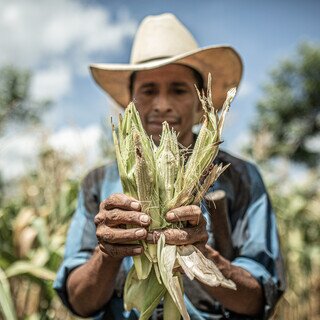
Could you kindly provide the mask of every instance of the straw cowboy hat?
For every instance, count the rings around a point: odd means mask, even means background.
[[[199,48],[193,36],[186,28],[173,14],[167,13],[156,16],[147,16],[141,23],[136,33],[132,48],[130,64],[91,64],[90,67],[93,77],[99,86],[103,89],[122,107],[126,107],[130,100],[129,84],[131,72],[153,69],[173,63],[185,65],[197,70],[202,76],[205,84],[209,71],[212,75],[212,89],[214,106],[219,110],[222,106],[228,89],[238,86],[240,82],[242,73],[242,62],[240,56],[231,46],[225,45],[216,45],[203,48]]]

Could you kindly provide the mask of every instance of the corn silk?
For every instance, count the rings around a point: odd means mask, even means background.
[[[180,228],[184,226],[182,222],[178,223],[168,223],[165,219],[165,215],[171,209],[192,204],[199,204],[208,189],[218,178],[229,165],[212,164],[218,152],[222,130],[226,115],[236,92],[235,88],[229,90],[220,114],[213,108],[211,92],[211,76],[209,73],[207,93],[201,92],[196,88],[204,113],[202,125],[192,151],[179,146],[177,133],[164,121],[160,142],[158,147],[144,130],[138,113],[133,102],[128,105],[123,117],[119,116],[118,130],[113,126],[113,135],[119,172],[124,193],[139,200],[141,204],[142,211],[150,216],[151,220],[149,231],[170,228]],[[128,273],[124,289],[124,307],[128,311],[135,307],[140,313],[140,319],[149,319],[157,305],[163,300],[164,320],[190,319],[184,302],[182,276],[177,267],[182,268],[186,276],[192,280],[195,278],[208,286],[221,286],[232,289],[236,289],[235,284],[230,280],[225,278],[213,262],[205,257],[194,245],[179,246],[166,244],[163,233],[156,244],[152,244],[141,241],[145,251],[140,255],[133,257],[134,265]]]

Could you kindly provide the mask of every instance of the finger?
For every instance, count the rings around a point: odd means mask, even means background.
[[[135,228],[127,229],[115,228],[111,228],[105,225],[100,225],[96,232],[96,233],[99,243],[112,243],[123,244],[127,242],[138,240],[142,240],[146,238],[147,234],[147,230],[143,228]]]
[[[201,251],[204,256],[207,257],[208,253],[208,250],[206,248],[206,242],[205,242],[201,241],[203,242],[199,242],[192,244],[196,247],[197,247],[198,250]]]
[[[94,222],[97,229],[99,225],[103,223],[104,223],[105,217],[107,213],[107,211],[105,210],[100,210],[96,216],[95,215]]]
[[[197,225],[204,220],[200,207],[195,205],[188,205],[190,206],[185,206],[173,209],[169,211],[166,215],[166,220],[171,223],[174,222],[186,221],[190,223],[192,225]]]
[[[132,210],[139,211],[141,210],[141,206],[138,200],[137,200],[132,197],[128,196],[124,194],[116,193],[118,194],[113,194],[100,203],[100,210],[110,210],[116,208],[126,210]]]
[[[165,236],[165,240],[167,244],[181,245],[185,245],[192,244],[200,242],[207,242],[208,238],[208,234],[205,228],[204,228],[200,226],[194,226],[196,227],[188,228],[176,229],[174,228],[165,230],[164,232]]]
[[[149,216],[146,214],[140,212],[134,211],[125,211],[117,209],[113,209],[108,211],[104,210],[101,212],[96,216],[94,221],[96,225],[97,226],[103,223],[110,227],[117,226],[124,224],[135,225],[139,226],[146,227],[150,224],[151,221]]]
[[[211,245],[206,244],[205,247],[206,250],[208,255],[211,256],[209,257],[215,261],[218,259],[219,259],[220,255],[221,254],[210,246]]]
[[[149,243],[156,243],[159,239],[161,234],[165,234],[165,241],[167,244],[178,245],[183,245],[194,244],[200,242],[207,242],[208,238],[208,234],[204,226],[196,226],[195,227],[178,229],[174,228],[162,230],[158,230],[148,234],[146,240]]]
[[[101,251],[112,257],[117,258],[122,258],[127,256],[131,256],[140,255],[143,251],[143,247],[140,245],[122,245],[120,244],[118,245],[106,243],[107,244],[99,244],[99,247]]]

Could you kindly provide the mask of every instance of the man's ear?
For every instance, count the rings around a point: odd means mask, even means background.
[[[136,76],[136,72],[132,72],[132,74],[130,75],[128,87],[129,91],[130,101],[134,100],[133,99],[134,84],[135,82]]]

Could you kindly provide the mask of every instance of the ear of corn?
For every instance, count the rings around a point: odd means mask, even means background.
[[[124,193],[139,199],[143,211],[151,217],[150,230],[184,226],[180,224],[171,224],[165,221],[165,215],[170,209],[194,203],[198,204],[208,189],[218,178],[228,166],[214,165],[213,161],[218,153],[223,125],[231,102],[236,92],[235,88],[228,91],[227,98],[223,106],[220,117],[212,104],[211,89],[211,75],[208,76],[208,93],[201,93],[196,89],[204,111],[204,120],[192,152],[185,165],[185,158],[188,150],[182,150],[178,144],[177,134],[164,122],[160,142],[158,148],[148,136],[143,127],[138,113],[133,103],[129,104],[123,118],[119,117],[118,131],[113,127],[113,135],[119,171]],[[129,310],[136,307],[140,312],[140,319],[148,319],[159,302],[164,299],[164,313],[165,319],[179,319],[180,315],[185,319],[189,319],[183,297],[183,288],[180,273],[174,271],[176,266],[181,266],[186,274],[191,279],[196,278],[200,281],[213,286],[219,285],[235,290],[235,284],[230,280],[225,279],[219,270],[212,261],[206,259],[198,249],[192,245],[182,246],[167,245],[162,234],[157,244],[148,244],[142,241],[145,250],[142,255],[134,257],[134,267],[127,276],[124,293],[125,308]]]
[[[185,306],[184,301],[182,289],[180,285],[179,279],[180,273],[174,274],[173,271],[176,259],[176,253],[177,247],[174,245],[165,245],[165,238],[162,233],[158,242],[158,263],[162,280],[176,306],[183,318],[188,320],[190,319]]]
[[[177,146],[177,139],[176,135],[174,131],[170,131],[168,123],[164,121],[163,126],[162,134],[159,147],[156,153],[157,165],[157,170],[159,191],[160,209],[160,215],[162,218],[167,211],[168,213],[168,199],[172,199],[174,197],[175,187],[175,183],[180,165],[180,156],[179,149]],[[163,223],[162,228],[168,225],[166,221],[163,218]]]
[[[172,298],[169,292],[166,292],[165,297],[164,295],[163,310],[163,319],[166,320],[180,320],[181,318],[180,312]]]
[[[149,257],[144,253],[139,256],[135,256],[133,257],[135,268],[137,275],[138,279],[142,280],[146,279],[149,275],[152,267],[152,261],[151,257]]]
[[[154,270],[150,271],[148,278],[141,280],[138,277],[135,268],[132,268],[128,273],[125,285],[124,292],[124,308],[129,311],[134,308],[140,311],[140,319],[149,319],[152,313],[161,300],[164,296],[167,290],[164,286],[159,284]]]

